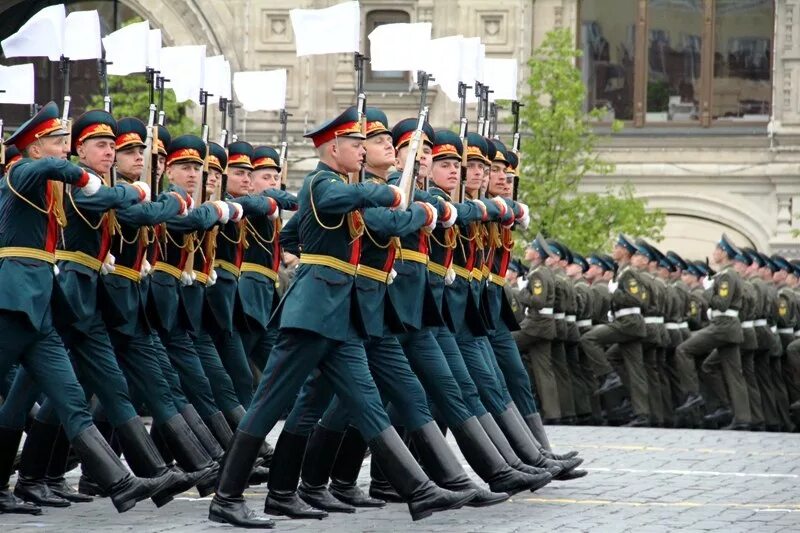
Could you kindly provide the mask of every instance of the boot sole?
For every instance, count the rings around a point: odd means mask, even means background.
[[[464,505],[467,507],[474,508],[488,507],[502,503],[506,501],[510,498],[510,494],[503,498],[497,498],[493,500],[476,501],[476,500],[471,501]]]
[[[474,494],[463,498],[457,502],[449,506],[445,506],[428,509],[417,513],[412,513],[412,520],[415,521],[430,517],[433,513],[446,511],[449,510],[456,510],[461,508],[474,499],[476,495]]]
[[[300,515],[292,513],[288,513],[282,510],[274,509],[265,507],[264,513],[271,516],[283,516],[287,517],[291,519],[314,519],[321,520],[327,517],[327,514],[307,515]]]
[[[554,478],[550,477],[552,478],[538,482],[536,482],[533,486],[529,487],[529,492],[533,492],[542,488],[550,483]]]
[[[324,511],[330,513],[335,513],[352,514],[356,512],[356,510],[353,506],[347,507],[338,507],[328,506],[320,502],[316,501],[311,498],[307,498],[305,494],[298,490],[298,497],[307,504],[316,509]]]
[[[264,521],[263,524],[242,524],[238,523],[234,524],[226,519],[218,516],[209,512],[208,517],[210,521],[217,523],[227,524],[235,527],[247,529],[273,529],[275,526],[274,522],[270,522]]]

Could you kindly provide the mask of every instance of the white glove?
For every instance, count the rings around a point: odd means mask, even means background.
[[[188,286],[192,285],[193,282],[191,274],[184,271],[181,272],[181,277],[180,281],[183,286]]]
[[[708,320],[712,320],[712,311],[709,307],[709,309],[707,309],[706,315]]]
[[[268,219],[272,221],[277,220],[280,216],[280,210],[278,207],[277,203],[274,199],[270,198],[268,198],[268,199],[273,207],[273,211],[268,214]]]
[[[194,209],[194,201],[192,197],[191,195],[187,196],[186,205],[187,203],[187,213],[193,209]]]
[[[140,271],[140,277],[144,277],[150,274],[152,270],[152,267],[150,263],[145,259],[143,259],[141,264]]]
[[[441,220],[442,227],[447,228],[451,227],[456,222],[458,214],[454,204],[450,203],[451,202],[446,202],[449,209],[449,214],[450,216],[446,219]]]
[[[53,271],[55,276],[57,276],[60,274],[60,270],[56,264],[54,264],[53,267]]]
[[[517,202],[523,212],[522,217],[517,219],[515,223],[519,224],[522,229],[526,229],[529,227],[530,221],[529,209],[527,205],[520,202]]]
[[[609,322],[613,322],[614,320],[614,315],[612,311],[610,309],[607,313],[608,320]]]
[[[393,282],[397,275],[397,272],[392,268],[387,279],[387,285],[393,283]]]
[[[616,281],[610,281],[608,284],[608,290],[610,294],[612,294],[616,291],[620,284]]]
[[[229,206],[227,202],[218,200],[212,202],[219,210],[222,214],[219,220],[222,224],[226,224],[229,220],[231,215]]]
[[[230,217],[230,221],[234,222],[238,222],[242,219],[243,215],[243,209],[240,203],[233,202],[228,203],[234,207],[234,213],[232,213]]]
[[[107,253],[106,259],[101,265],[101,274],[106,275],[115,272],[115,257],[111,253]]]
[[[455,272],[452,268],[448,268],[444,279],[445,283],[445,285],[452,285],[452,284],[455,280],[456,276]]]
[[[217,279],[217,274],[215,270],[216,269],[211,269],[206,286],[208,287],[212,286],[216,283]]]
[[[425,210],[430,218],[430,222],[424,227],[430,231],[432,231],[435,229],[438,217],[438,211],[430,204],[423,202],[418,202]]]
[[[702,283],[703,287],[707,290],[712,288],[714,284],[714,283],[713,279],[712,279],[707,276],[702,278]]]
[[[529,284],[529,280],[526,278],[519,278],[517,282],[517,285],[519,289],[523,289],[527,288]]]
[[[391,185],[387,185],[400,196],[400,201],[398,205],[398,207],[400,206],[407,205],[407,200],[405,192],[399,187],[389,184]]]
[[[92,173],[87,172],[89,178],[86,184],[82,188],[82,192],[88,197],[92,196],[98,192],[103,184],[103,181],[99,177]]]
[[[141,181],[137,181],[130,184],[135,188],[139,189],[141,197],[143,195],[142,202],[149,202],[151,198],[151,189],[149,185],[145,182]]]

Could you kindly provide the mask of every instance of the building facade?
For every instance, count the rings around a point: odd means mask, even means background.
[[[572,28],[584,53],[580,63],[587,90],[587,107],[606,109],[606,118],[595,126],[602,134],[612,118],[626,123],[622,132],[605,138],[600,149],[604,158],[617,166],[611,176],[588,176],[581,187],[588,191],[603,191],[610,185],[630,180],[651,206],[667,213],[664,247],[679,250],[693,257],[705,256],[722,231],[728,233],[738,242],[800,258],[800,240],[793,235],[800,227],[800,182],[797,178],[800,161],[800,0],[488,0],[360,0],[364,52],[369,53],[366,35],[377,25],[394,22],[432,22],[434,38],[457,34],[482,38],[488,56],[519,59],[521,92],[525,90],[526,62],[549,29]],[[301,135],[354,100],[354,73],[350,54],[296,58],[289,10],[296,7],[323,8],[341,0],[104,0],[68,2],[68,9],[98,8],[118,18],[134,12],[162,29],[165,45],[207,44],[207,55],[225,54],[234,70],[288,69],[288,99],[291,178],[297,180],[314,165],[314,149]],[[407,73],[374,73],[366,71],[367,102],[384,108],[392,122],[413,114],[419,99]],[[236,132],[253,143],[277,143],[279,130],[276,113],[237,112]],[[434,88],[429,95],[431,122],[438,126],[452,126],[458,117],[458,107]],[[58,2],[25,0],[26,9],[35,14],[36,7]],[[20,0],[6,0],[7,10],[20,9]],[[217,114],[211,112],[211,132],[218,130]]]

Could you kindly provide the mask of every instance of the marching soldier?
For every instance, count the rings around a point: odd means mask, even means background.
[[[54,277],[55,251],[59,230],[66,222],[60,182],[70,184],[85,197],[90,198],[102,189],[102,181],[95,175],[66,161],[70,148],[67,141],[69,135],[58,118],[58,108],[52,101],[20,127],[6,142],[17,147],[24,156],[0,183],[0,207],[8,215],[0,232],[0,289],[2,306],[0,318],[3,331],[15,331],[0,340],[0,374],[4,375],[13,364],[18,361],[50,401],[64,426],[66,436],[83,462],[84,468],[111,496],[111,500],[119,512],[126,512],[137,503],[161,490],[174,479],[172,474],[149,480],[136,478],[130,474],[91,421],[83,391],[77,381],[63,344],[54,328],[51,301],[56,286]],[[4,425],[0,429],[0,486],[7,488],[0,493],[0,508],[5,512],[20,512],[38,514],[38,507],[23,504],[7,491],[8,481],[22,432],[22,424]],[[12,230],[17,226],[27,228],[24,232]],[[135,193],[132,204],[140,197]]]
[[[242,494],[250,471],[264,438],[312,370],[319,367],[332,383],[337,394],[351,414],[352,420],[372,450],[372,457],[402,496],[407,499],[412,518],[421,519],[436,511],[461,506],[475,496],[474,490],[452,492],[437,488],[421,470],[388,420],[369,372],[358,323],[350,317],[359,315],[353,285],[360,253],[363,220],[360,209],[366,207],[397,207],[402,201],[402,193],[397,187],[363,183],[353,186],[346,183],[346,173],[359,171],[365,152],[356,109],[352,107],[308,135],[320,154],[319,167],[307,177],[299,194],[298,238],[303,247],[297,276],[272,318],[281,329],[250,408],[240,423],[223,469],[217,491],[209,510],[210,520],[248,527],[273,527],[272,521],[257,518],[247,507]]]
[[[588,260],[581,255],[573,252],[573,263],[567,267],[567,275],[573,280],[576,299],[576,318],[575,327],[577,328],[579,337],[592,329],[592,316],[594,304],[592,300],[593,292],[585,276],[590,268]],[[571,368],[575,394],[577,424],[585,424],[591,421],[596,408],[591,404],[594,398],[594,378],[585,353],[576,346],[577,353]]]
[[[642,310],[647,307],[649,295],[640,274],[631,265],[631,259],[638,249],[626,236],[620,234],[613,250],[613,257],[619,266],[615,279],[608,284],[609,292],[612,296],[613,321],[606,325],[597,325],[581,338],[581,345],[591,363],[595,377],[602,380],[602,384],[595,394],[601,394],[622,387],[622,379],[610,364],[609,359],[617,366],[624,365],[635,418],[631,423],[635,426],[646,424],[649,419],[646,376],[642,356],[642,340],[647,335]],[[606,352],[606,346],[614,346]]]
[[[797,278],[794,273],[794,266],[782,256],[776,254],[770,258],[778,269],[773,275],[773,282],[777,291],[777,303],[776,324],[777,332],[780,342],[780,354],[770,358],[770,364],[774,389],[776,393],[776,406],[779,412],[784,431],[794,432],[795,425],[791,418],[789,407],[790,403],[786,383],[784,379],[785,355],[788,344],[792,342],[797,322],[798,299],[794,290],[797,284]]]
[[[539,234],[530,244],[526,251],[526,258],[532,265],[527,277],[527,284],[521,290],[519,296],[521,303],[526,307],[526,316],[520,325],[520,330],[513,333],[516,342],[528,365],[528,371],[539,397],[545,421],[553,422],[561,418],[561,413],[556,382],[551,359],[551,343],[555,336],[554,302],[555,298],[555,283],[551,270],[547,267],[546,262],[553,252],[545,239]]]
[[[750,422],[750,411],[746,385],[742,373],[739,346],[743,340],[742,330],[739,317],[742,299],[741,280],[731,263],[740,252],[724,234],[713,252],[714,263],[723,267],[712,279],[705,280],[703,285],[714,291],[709,303],[710,325],[699,331],[681,344],[676,350],[676,356],[681,364],[691,366],[696,358],[705,357],[703,364],[706,368],[721,365],[726,385],[730,393],[730,404],[733,408],[733,421],[728,429],[748,429]],[[686,402],[676,410],[683,413],[702,401],[699,392],[696,373],[687,370],[689,380],[683,387],[689,394]],[[725,402],[727,397],[719,391],[720,401]]]

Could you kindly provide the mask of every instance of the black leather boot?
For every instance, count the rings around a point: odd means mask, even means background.
[[[227,450],[233,438],[233,433],[228,422],[223,413],[219,411],[204,421],[211,432],[223,448]],[[249,485],[259,485],[267,482],[269,478],[269,469],[262,466],[263,460],[259,457],[254,466],[248,481]]]
[[[255,437],[237,430],[230,445],[229,454],[220,474],[218,487],[209,507],[209,519],[215,522],[224,523],[243,528],[257,528],[270,529],[274,527],[274,521],[267,518],[259,517],[246,505],[243,494],[260,446],[263,441],[262,437]]]
[[[0,514],[6,513],[38,515],[42,513],[41,507],[23,501],[18,499],[9,488],[9,481],[12,474],[17,452],[23,431],[20,429],[0,428]]]
[[[369,446],[372,451],[372,460],[377,461],[382,471],[391,484],[407,502],[412,519],[416,521],[427,517],[436,512],[460,508],[475,498],[477,492],[471,489],[455,491],[440,488],[427,477],[413,457],[394,428],[390,426],[369,442]]]
[[[477,475],[489,484],[490,489],[495,492],[507,493],[512,495],[525,490],[536,490],[546,485],[552,480],[552,476],[546,471],[536,474],[529,474],[511,467],[496,448],[476,417],[471,417],[462,425],[452,429],[455,438],[464,456]]]
[[[105,491],[110,494],[111,499],[117,511],[121,513],[131,509],[140,501],[151,497],[160,491],[172,480],[172,476],[163,476],[151,479],[142,479],[134,476],[126,470],[122,462],[94,425],[90,426],[77,435],[71,443],[76,452],[81,459],[82,466],[96,483]]]
[[[330,430],[317,423],[308,441],[302,464],[300,485],[296,491],[299,497],[314,508],[329,512],[354,513],[356,508],[335,498],[328,490],[328,484],[329,476],[343,437],[344,433]]]
[[[550,465],[547,468],[531,466],[523,462],[510,443],[506,436],[490,413],[487,413],[477,418],[480,424],[498,451],[509,466],[514,469],[530,475],[540,475],[546,472],[552,477],[559,475],[564,469],[556,464]]]
[[[387,503],[383,500],[372,498],[361,490],[357,484],[357,479],[363,463],[365,454],[368,449],[366,443],[358,430],[350,425],[345,432],[331,471],[331,481],[329,490],[337,499],[355,507],[376,508],[384,507]]]
[[[212,459],[182,415],[178,414],[169,419],[157,429],[157,433],[161,435],[172,452],[179,467],[185,471],[200,474],[196,486],[201,497],[204,497],[214,492],[220,470],[220,465]]]
[[[178,469],[170,469],[165,464],[141,419],[137,416],[114,429],[122,447],[127,463],[135,475],[146,478],[166,477],[169,481],[164,487],[154,494],[151,499],[157,507],[161,507],[172,501],[175,495],[182,493],[196,485],[204,476],[206,472],[185,472]]]
[[[245,407],[239,405],[234,410],[224,413],[225,418],[233,431],[237,429],[239,424],[246,413]],[[272,457],[274,453],[274,449],[265,441],[262,445],[259,454],[262,461],[260,466],[267,468],[271,465]],[[250,483],[253,484],[253,479],[251,475]]]
[[[276,446],[271,473],[268,485],[269,491],[265,501],[265,513],[270,515],[287,516],[291,518],[308,518],[321,519],[328,516],[327,512],[312,508],[299,498],[297,494],[297,488],[304,454],[309,437],[290,433],[284,430],[280,435]]]
[[[431,421],[416,430],[409,433],[411,440],[419,455],[422,465],[433,481],[441,487],[452,491],[471,490],[476,490],[475,498],[465,505],[472,507],[483,507],[505,502],[509,497],[508,493],[497,493],[486,490],[476,484],[467,476],[458,460],[435,422]]]
[[[106,419],[104,413],[101,412],[94,420],[95,426],[117,456],[121,455],[117,450],[118,446],[114,447],[118,442],[114,437],[114,428]],[[79,479],[79,492],[85,495],[99,497],[108,497],[109,495],[100,485],[90,478],[85,469],[82,469],[81,475]]]
[[[498,424],[514,450],[523,462],[533,466],[545,468],[555,465],[562,467],[562,472],[573,470],[584,461],[580,458],[576,458],[565,461],[556,461],[545,458],[525,432],[523,428],[514,415],[512,409],[508,409],[495,417]],[[555,478],[559,478],[556,474]]]
[[[58,431],[59,426],[42,422],[34,418],[23,447],[16,485],[14,491],[15,496],[25,501],[44,507],[68,507],[72,504],[67,500],[53,493],[46,482],[46,473],[51,453]]]
[[[191,404],[187,404],[180,412],[188,425],[194,433],[200,443],[213,460],[221,463],[225,454],[225,451],[195,409]]]
[[[369,496],[377,500],[393,503],[405,503],[405,501],[390,484],[383,473],[376,461],[372,459],[370,467],[371,480],[369,490]]]
[[[75,489],[66,482],[65,475],[68,469],[71,447],[61,424],[58,431],[53,447],[47,467],[46,478],[46,482],[52,492],[57,495],[73,503],[85,503],[93,501],[93,497],[82,494]]]
[[[522,417],[525,426],[529,429],[540,446],[540,451],[546,457],[555,460],[561,460],[572,459],[578,455],[578,451],[571,451],[565,454],[557,454],[553,453],[542,421],[540,413],[532,413],[526,416]]]
[[[161,456],[169,467],[171,465],[176,461],[169,446],[159,429],[155,424],[150,427],[150,436],[157,448]]]

